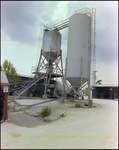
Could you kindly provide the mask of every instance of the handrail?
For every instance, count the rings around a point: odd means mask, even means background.
[[[53,25],[52,26],[52,27],[57,25],[58,24],[62,23],[61,22],[65,22],[67,20],[68,22],[69,19],[70,18],[66,19],[62,21]]]
[[[47,24],[46,23],[46,27],[45,25],[46,29],[53,30],[57,29],[60,30],[65,28],[68,27],[69,23],[69,18],[68,18],[64,20],[51,26]],[[85,14],[91,17],[91,9],[90,9],[86,7],[85,8],[75,11],[76,14],[77,12],[83,14]]]
[[[80,12],[84,12],[82,11],[87,12],[87,9],[91,15],[91,10],[90,9],[86,7],[87,8],[85,8],[75,11],[75,13]]]

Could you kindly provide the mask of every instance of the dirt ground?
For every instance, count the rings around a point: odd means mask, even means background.
[[[57,101],[54,101],[34,106],[30,109],[18,112],[9,111],[9,119],[1,124],[1,148],[4,149],[55,149],[111,149],[118,149],[118,101],[112,100],[97,99],[93,99],[93,106],[96,106],[91,108],[74,108],[75,102],[66,102],[62,104]],[[38,113],[44,105],[50,107],[52,111],[50,116],[44,118],[38,117]],[[23,123],[20,124],[19,122],[20,118],[24,123],[26,121],[27,124]],[[67,115],[64,117],[60,117],[63,112]],[[12,120],[16,115],[17,121]],[[35,118],[33,113],[35,109],[36,116]],[[29,118],[25,119],[26,115]],[[30,122],[27,121],[30,120]],[[28,125],[31,124],[31,126]]]

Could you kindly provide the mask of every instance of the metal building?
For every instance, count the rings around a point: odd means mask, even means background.
[[[93,98],[108,99],[118,99],[118,86],[116,85],[103,85],[99,84],[101,85],[94,85],[93,87],[92,96]]]

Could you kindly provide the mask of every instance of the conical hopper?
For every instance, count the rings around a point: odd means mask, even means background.
[[[76,77],[67,77],[67,79],[72,86],[75,87],[76,86],[81,87],[81,78],[79,77],[80,78]],[[86,78],[82,78],[82,85],[88,80]]]
[[[50,58],[50,62],[51,62],[53,63],[57,58],[60,54],[61,44],[61,34],[59,32],[53,31],[46,31],[44,32],[43,41],[43,53],[42,53],[46,60],[48,61]]]

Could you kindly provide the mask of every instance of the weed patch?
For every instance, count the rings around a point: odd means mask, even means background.
[[[92,108],[94,106],[89,106],[86,108]]]
[[[75,104],[75,107],[78,108],[78,107],[81,108],[85,108],[82,106],[79,105],[81,104]]]
[[[46,107],[44,108],[43,109],[40,113],[41,116],[44,117],[49,116],[51,113],[51,108]]]
[[[91,106],[93,105],[86,107],[88,108],[95,108],[97,106]]]
[[[60,116],[59,114],[60,117],[65,117],[66,116],[66,112],[64,114],[63,112]]]

